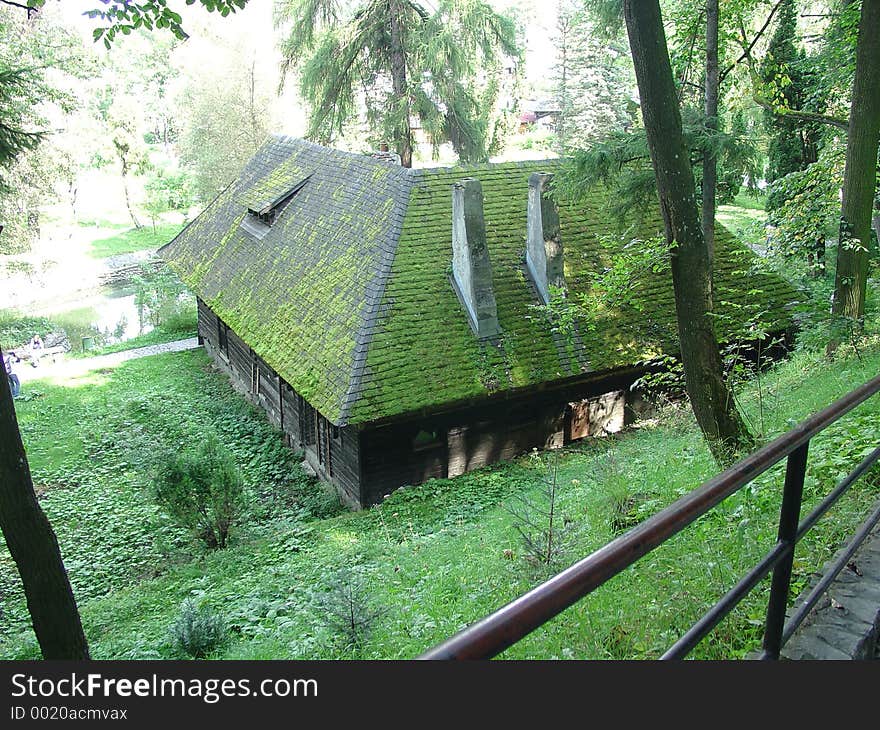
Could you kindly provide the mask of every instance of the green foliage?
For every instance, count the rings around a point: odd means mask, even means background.
[[[758,94],[765,97],[770,108],[765,113],[765,125],[769,133],[767,181],[772,182],[789,174],[804,169],[816,159],[820,130],[814,125],[785,117],[786,110],[799,110],[808,108],[808,101],[814,81],[812,77],[811,62],[797,45],[797,25],[798,7],[797,0],[784,0],[780,7],[774,33],[770,40],[759,74],[763,85]],[[823,108],[814,106],[810,111],[821,112]],[[772,197],[767,203],[773,204]]]
[[[577,297],[575,307],[578,315],[593,336],[598,336],[610,316],[617,311],[626,315],[617,326],[623,330],[622,334],[655,341],[667,341],[675,337],[675,333],[667,330],[675,322],[669,321],[664,328],[663,320],[654,320],[649,316],[653,309],[653,302],[645,298],[643,293],[644,283],[659,276],[669,277],[670,268],[670,250],[664,237],[645,239],[622,234],[599,237],[599,242],[603,250],[602,259],[604,265],[592,275],[589,286]]]
[[[175,650],[183,655],[198,659],[205,657],[220,646],[225,639],[226,627],[223,617],[204,603],[198,606],[191,598],[187,598],[181,606],[179,615],[170,628],[170,633]]]
[[[844,160],[843,149],[830,145],[823,150],[818,161],[801,170],[790,173],[775,180],[768,191],[767,206],[770,223],[776,227],[768,242],[775,252],[785,256],[798,256],[809,259],[813,268],[819,273],[824,273],[824,249],[826,239],[836,237],[836,226],[840,213],[839,191],[842,183]]]
[[[224,449],[214,437],[208,436],[198,449],[168,456],[160,464],[153,484],[156,501],[174,518],[189,529],[211,549],[227,547],[231,527],[239,518],[244,507],[243,481],[232,455]]]
[[[409,119],[417,117],[436,150],[443,141],[450,141],[462,161],[482,161],[501,144],[495,105],[504,77],[501,60],[520,56],[514,23],[480,0],[442,0],[434,10],[415,2],[367,2],[345,10],[331,2],[290,2],[279,5],[275,22],[285,29],[283,73],[298,70],[301,92],[310,108],[308,136],[326,144],[342,133],[363,102],[371,139],[393,143],[399,154],[412,147],[414,141]],[[392,48],[392,27],[398,28],[400,49]],[[383,80],[393,79],[393,88]]]
[[[194,58],[182,66],[180,90],[174,99],[175,123],[179,129],[178,151],[182,166],[191,174],[190,191],[196,200],[204,204],[209,203],[235,179],[272,130],[271,106],[273,97],[273,83],[253,64],[245,48],[235,46],[224,48],[224,54],[209,68],[202,67]]]
[[[184,312],[187,302],[191,301],[191,296],[179,278],[166,266],[161,266],[157,269],[149,264],[141,264],[141,275],[133,276],[131,281],[135,289],[135,299],[142,329],[147,322],[155,328],[170,320],[180,322],[180,315]]]
[[[394,492],[381,505],[356,513],[308,513],[300,499],[323,501],[321,486],[304,476],[274,430],[230,388],[224,376],[208,371],[205,354],[197,351],[133,360],[109,373],[94,373],[62,384],[40,383],[41,399],[16,404],[42,506],[56,529],[96,659],[174,658],[179,655],[167,636],[185,598],[223,608],[227,639],[209,654],[222,659],[409,659],[534,586],[534,575],[520,566],[521,543],[506,505],[519,493],[538,495],[554,455],[536,463],[529,457]],[[657,658],[775,544],[782,468],[725,501],[673,541],[639,561],[633,568],[506,652],[504,658]],[[584,556],[606,544],[620,530],[660,509],[715,473],[715,465],[687,411],[668,409],[633,432],[572,445],[557,453],[558,510],[570,520],[570,555]],[[256,509],[226,551],[194,552],[185,530],[166,518],[144,494],[155,451],[194,444],[210,428],[235,456]],[[859,359],[845,348],[831,369],[823,356],[804,352],[762,376],[768,436],[780,433],[876,374],[880,359],[876,345],[865,344]],[[876,437],[878,404],[869,400],[823,439],[811,441],[806,507],[814,505],[851,458],[858,458]],[[801,586],[835,552],[877,499],[877,480],[872,473],[827,515],[796,552],[794,586]],[[387,608],[358,648],[346,648],[345,636],[329,626],[319,599],[344,567],[363,582],[368,609]],[[697,659],[740,658],[759,644],[767,592],[760,587],[696,649]],[[0,655],[35,657],[25,601],[10,557],[0,553],[4,613],[0,620]],[[749,383],[739,395],[746,411],[757,419],[756,387]]]
[[[93,29],[94,42],[101,41],[108,50],[119,35],[129,36],[133,31],[142,29],[151,31],[155,29],[166,29],[182,40],[188,37],[182,26],[182,16],[168,7],[168,0],[146,0],[142,2],[132,2],[128,0],[103,0],[104,6],[85,11],[88,17],[109,23],[105,26]],[[209,12],[217,11],[225,17],[245,7],[249,0],[198,0],[202,7]],[[47,0],[26,0],[27,7],[38,10],[45,6]],[[186,0],[187,5],[195,4],[196,0]]]
[[[376,624],[387,612],[386,608],[374,605],[368,580],[355,568],[342,567],[331,574],[324,592],[317,592],[314,597],[314,602],[327,626],[341,639],[343,650],[352,650],[356,655],[360,654],[374,629]]]
[[[560,104],[560,112],[556,125],[559,147],[566,152],[633,126],[636,122],[637,107],[631,99],[636,85],[626,41],[620,30],[609,39],[596,31],[594,21],[584,9],[582,2],[567,2],[561,4],[558,11],[555,44],[558,49],[558,62],[555,68],[555,91]]]
[[[560,486],[558,476],[558,455],[549,467],[547,475],[541,480],[540,487],[533,492],[525,492],[517,494],[506,502],[506,507],[514,519],[514,527],[520,538],[527,562],[544,570],[558,566],[567,556],[567,546],[571,540],[569,529],[571,520],[560,512]],[[531,455],[534,460],[541,462],[540,458],[536,451]]]
[[[187,170],[176,170],[163,167],[154,167],[151,175],[145,185],[145,196],[144,207],[150,216],[154,233],[156,232],[156,223],[164,213],[171,211],[183,212],[185,216],[195,201],[192,176]]]
[[[575,150],[565,162],[555,183],[555,188],[563,196],[585,199],[599,186],[609,188],[608,208],[620,226],[639,217],[639,212],[653,203],[657,196],[654,172],[650,165],[650,157],[644,128],[639,126],[628,130],[608,130],[601,138],[592,140],[582,149]],[[683,133],[686,145],[695,160],[708,148],[714,152],[718,161],[718,184],[716,188],[716,199],[719,204],[730,202],[739,191],[744,176],[751,181],[758,180],[758,163],[750,132],[741,122],[734,119],[735,124],[730,131],[707,130],[701,115],[692,109],[683,109]],[[696,189],[701,185],[701,168],[694,167]]]
[[[22,313],[15,310],[0,310],[0,342],[5,352],[28,343],[35,333],[45,333],[57,330],[56,324],[46,317],[38,317]]]
[[[2,4],[0,8],[0,224],[4,225],[0,239],[0,254],[27,252],[39,236],[40,208],[56,198],[56,183],[70,179],[71,155],[57,133],[49,134],[50,120],[71,113],[80,101],[69,90],[71,82],[80,80],[90,69],[81,56],[82,44],[78,35],[52,18],[29,21],[25,12]]]
[[[25,115],[28,105],[24,102],[32,99],[39,85],[39,78],[33,70],[20,68],[5,68],[0,65],[0,168],[9,166],[13,160],[25,151],[35,149],[45,135],[43,132],[30,131],[23,126],[29,121]]]

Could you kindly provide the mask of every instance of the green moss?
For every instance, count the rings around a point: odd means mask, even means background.
[[[528,177],[534,171],[554,169],[559,163],[543,161],[421,171],[414,188],[383,303],[386,313],[373,336],[367,360],[369,375],[363,395],[352,413],[351,422],[362,422],[478,396],[497,390],[523,387],[576,374],[585,368],[595,370],[619,367],[677,350],[674,304],[668,272],[657,272],[640,283],[640,305],[627,311],[594,312],[592,331],[578,326],[571,335],[553,333],[526,281],[524,263]],[[503,335],[499,345],[489,348],[474,337],[446,274],[451,256],[451,186],[462,177],[479,177],[483,186],[485,219],[498,315]],[[778,279],[749,273],[749,283],[761,291],[748,292],[741,287],[742,273],[755,257],[723,230],[719,230],[716,278],[720,334],[738,332],[750,317],[762,312],[765,325],[783,329],[790,321],[782,306],[794,293]],[[562,202],[560,212],[569,297],[587,293],[593,274],[609,261],[600,237],[612,233],[601,192],[590,200],[578,205]],[[656,235],[663,230],[658,213],[645,216],[637,233],[642,236]]]
[[[655,272],[639,282],[640,301],[622,310],[600,305],[572,331],[553,331],[525,274],[524,263],[528,177],[534,171],[556,169],[556,161],[480,165],[466,168],[407,171],[360,156],[324,151],[301,142],[274,141],[281,149],[261,157],[168,247],[166,257],[182,277],[276,372],[331,421],[359,423],[575,375],[582,371],[620,367],[676,350],[675,314],[669,272]],[[501,336],[490,343],[476,339],[448,278],[451,259],[451,186],[460,179],[473,176],[482,180],[486,229]],[[755,256],[721,229],[716,236],[716,295],[719,331],[731,337],[757,316],[768,330],[786,328],[791,320],[784,307],[795,295],[780,279],[750,271]],[[569,298],[574,302],[587,293],[595,273],[608,263],[608,252],[601,238],[613,232],[602,193],[581,204],[559,204]],[[240,230],[247,200],[263,200],[310,173],[314,173],[262,241]],[[351,413],[342,412],[346,395],[356,378],[355,346],[363,335],[368,346],[366,364]],[[371,284],[385,287],[373,329],[365,330]],[[663,230],[658,212],[645,214],[636,231],[643,238]],[[387,281],[376,279],[388,245],[396,247]],[[392,232],[396,218],[405,213],[396,243]]]

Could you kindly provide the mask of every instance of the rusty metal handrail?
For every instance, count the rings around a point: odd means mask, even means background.
[[[664,658],[677,658],[685,653],[713,627],[772,569],[773,577],[764,642],[764,658],[778,658],[783,639],[785,613],[788,597],[794,546],[803,534],[798,523],[809,440],[880,390],[880,376],[877,376],[684,496],[627,532],[560,573],[418,657],[422,659],[487,659],[497,655],[615,576],[786,457],[788,461],[777,543],[759,565],[718,603]],[[856,478],[847,477],[832,494],[834,502]],[[856,470],[860,475],[880,454],[879,449]],[[817,519],[816,510],[807,521]],[[819,505],[823,512],[831,504]]]

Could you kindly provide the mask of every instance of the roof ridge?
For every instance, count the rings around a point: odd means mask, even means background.
[[[519,166],[527,166],[549,162],[558,164],[568,158],[560,157],[551,157],[547,158],[518,160],[507,160],[491,161],[476,163],[470,163],[447,165],[439,165],[430,167],[416,168],[412,170],[423,173],[452,172],[459,171],[464,171],[472,169],[485,169],[489,168],[514,165]]]
[[[361,393],[361,384],[365,374],[367,356],[380,315],[380,310],[397,251],[404,220],[408,211],[413,190],[422,174],[422,169],[402,168],[405,172],[405,198],[401,189],[397,190],[398,197],[392,214],[396,218],[386,237],[387,247],[383,252],[375,275],[367,288],[367,303],[361,326],[356,334],[351,373],[347,390],[342,400],[338,425],[346,425],[349,416]]]

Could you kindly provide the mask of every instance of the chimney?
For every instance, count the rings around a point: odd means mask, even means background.
[[[528,270],[545,304],[550,302],[550,286],[564,288],[563,248],[561,239],[558,206],[546,193],[553,176],[549,173],[539,172],[530,175],[528,197],[526,262]]]
[[[452,232],[453,264],[452,284],[467,314],[471,328],[479,338],[488,338],[500,333],[495,299],[493,291],[491,266],[488,254],[483,209],[482,185],[477,179],[467,178],[453,185],[452,195],[453,207],[453,228]]]

